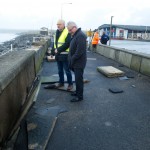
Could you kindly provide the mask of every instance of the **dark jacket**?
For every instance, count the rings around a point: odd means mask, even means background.
[[[71,36],[69,32],[65,40],[65,42],[62,46],[58,47],[57,46],[58,40],[60,36],[62,33],[62,31],[57,30],[56,33],[56,39],[54,44],[56,44],[56,47],[58,51],[58,52],[56,55],[54,52],[55,49],[52,50],[52,55],[55,55],[55,59],[58,61],[67,61],[68,59],[68,54],[61,54],[61,52],[65,52],[66,50],[67,49],[68,49],[70,44],[71,38]]]
[[[104,33],[101,37],[101,40],[100,40],[102,44],[105,44],[106,46],[108,39],[109,41],[109,36],[105,34]]]
[[[69,63],[69,67],[70,69],[77,68],[82,68],[84,69],[86,65],[87,58],[86,51],[86,38],[87,38],[85,34],[81,31],[81,28],[79,28],[75,33],[72,38],[70,45],[70,49],[68,57]]]

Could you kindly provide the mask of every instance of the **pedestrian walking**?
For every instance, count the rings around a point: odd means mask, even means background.
[[[84,71],[86,64],[87,59],[86,48],[86,35],[82,32],[81,28],[78,28],[75,22],[71,21],[67,23],[67,27],[70,34],[71,34],[72,38],[70,45],[70,49],[68,57],[69,63],[69,68],[74,72],[75,76],[76,92],[71,94],[73,95],[71,96],[75,96],[72,100],[71,98],[71,102],[75,102],[82,101],[83,99],[83,92],[84,88],[83,77]]]

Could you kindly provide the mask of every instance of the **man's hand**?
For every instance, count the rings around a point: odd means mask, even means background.
[[[56,55],[58,52],[58,50],[56,48],[55,51]]]

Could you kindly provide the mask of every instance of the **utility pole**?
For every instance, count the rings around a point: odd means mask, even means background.
[[[145,41],[147,38],[147,27],[146,25],[145,36]]]
[[[111,19],[110,28],[109,41],[109,47],[111,44],[111,36],[112,24],[112,18],[115,16],[111,16]]]
[[[61,19],[63,19],[63,5],[68,4],[73,4],[71,3],[62,3],[61,6]]]

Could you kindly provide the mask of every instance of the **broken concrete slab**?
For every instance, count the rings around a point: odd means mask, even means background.
[[[97,67],[97,70],[101,73],[108,77],[114,77],[123,76],[124,74],[124,72],[112,66],[100,66],[102,67]]]
[[[124,91],[118,88],[109,88],[109,91],[113,93],[122,93]]]
[[[135,76],[132,72],[128,72],[124,74],[129,78],[134,78]]]
[[[53,74],[55,75],[47,76],[41,76],[41,84],[55,83],[58,83],[59,81],[59,75],[57,74]],[[64,75],[64,79],[67,84],[67,77],[68,76]],[[75,80],[75,78],[73,74],[72,73],[72,77],[73,83]]]
[[[122,76],[124,77],[119,77],[120,80],[126,80],[130,79],[126,76]]]
[[[57,76],[41,76],[41,84],[46,84],[50,82],[55,83],[59,81],[59,77]]]
[[[58,88],[57,85],[59,83],[53,83],[55,84],[50,84],[45,86],[44,88],[47,89],[55,89],[69,92],[75,92],[76,91],[76,87],[77,86],[73,85],[73,89],[71,90],[67,90],[68,84],[69,83],[65,83],[63,87]]]
[[[96,60],[96,58],[87,58],[87,60]]]
[[[33,115],[32,118],[28,119],[28,122],[27,120],[29,127],[32,122],[33,125],[34,123],[36,127],[31,130],[28,131],[28,149],[44,150],[50,137],[50,135],[51,135],[57,119],[56,115],[55,117],[50,115],[45,116],[39,115]]]
[[[42,106],[39,104],[37,103],[34,105],[38,106],[40,105],[40,107],[33,108],[32,111],[29,112],[27,116],[27,124],[28,142],[28,149],[44,150],[46,147],[48,141],[53,131],[54,127],[56,123],[57,117],[60,113],[67,112],[67,111],[66,107],[62,106],[58,106],[48,107],[47,109],[47,105],[42,105]]]
[[[59,76],[58,75],[55,75],[51,76],[41,76],[41,84],[52,84],[60,82],[59,81]],[[83,82],[86,83],[90,82],[88,79],[84,79]],[[64,83],[67,83],[67,78],[65,74],[64,79],[65,79]],[[73,80],[72,78],[73,81],[71,82],[75,83],[75,79],[74,75],[72,76]],[[52,88],[53,88],[53,87],[52,86]]]

